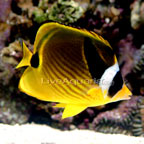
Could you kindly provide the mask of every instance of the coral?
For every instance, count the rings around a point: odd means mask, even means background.
[[[8,24],[4,23],[0,23],[0,50],[4,47],[6,42],[10,36],[11,28]]]
[[[29,118],[30,112],[29,113],[30,107],[28,100],[26,103],[24,96],[20,96],[23,94],[18,94],[17,91],[17,85],[16,80],[18,76],[16,73],[15,68],[18,63],[18,62],[22,55],[22,49],[18,41],[16,41],[12,43],[7,47],[5,47],[1,50],[0,51],[0,122],[6,123],[9,124],[14,124],[18,123],[21,124],[27,122]]]
[[[131,34],[129,34],[125,37],[127,38],[122,39],[119,41],[117,47],[118,45],[119,51],[119,64],[122,65],[123,65],[121,69],[122,74],[124,77],[129,73],[131,72],[133,67],[134,61],[134,57],[133,57],[135,54],[137,50],[137,49],[133,42],[133,35]]]
[[[144,43],[138,51],[137,49],[137,52],[135,56],[134,55],[135,59],[133,68],[133,72],[138,73],[144,74]]]
[[[143,116],[144,106],[144,98],[140,96],[136,96],[138,97],[132,97],[131,100],[123,102],[118,106],[118,108],[113,110],[104,112],[100,114],[93,120],[92,124],[92,128],[96,131],[107,133],[121,133],[129,135],[140,136],[142,136],[144,133],[143,128],[143,120],[144,114]]]
[[[85,12],[83,8],[76,2],[72,0],[68,1],[62,0],[58,0],[58,1],[53,3],[50,5],[48,0],[43,0],[39,2],[38,7],[33,8],[33,12],[32,12],[34,17],[34,21],[36,21],[38,23],[42,23],[49,20],[51,21],[55,21],[60,23],[67,24],[76,22],[84,13]]]
[[[48,14],[43,11],[42,9],[38,8],[34,8],[33,11],[34,21],[38,22],[36,23],[41,23],[46,21],[47,19],[48,21]]]
[[[14,76],[15,72],[14,67],[15,69],[15,67],[18,63],[18,58],[21,57],[22,53],[21,55],[22,49],[18,41],[16,41],[12,43],[7,47],[3,48],[0,52],[1,53],[0,58],[1,63],[0,64],[0,82],[1,80],[3,85],[4,85],[8,84],[12,77]]]
[[[0,23],[3,22],[5,22],[11,10],[11,4],[12,0],[1,0],[0,3]]]
[[[38,6],[39,8],[43,10],[47,10],[49,6],[49,0],[40,0]]]
[[[91,6],[91,2],[92,4],[91,0],[73,0],[76,2],[85,10],[83,11],[87,11]]]
[[[119,6],[121,5],[115,5],[115,3],[110,1],[106,3],[102,2],[104,1],[98,0],[100,1],[94,1],[93,0],[92,7],[88,12],[86,16],[88,23],[87,25],[93,30],[98,33],[103,34],[107,33],[108,35],[110,30],[111,33],[114,29],[117,23],[121,21],[124,9]],[[88,14],[88,18],[87,16]]]
[[[8,22],[6,23],[12,26],[17,25],[17,26],[21,24],[21,25],[24,24],[22,25],[27,24],[27,27],[30,27],[32,24],[31,20],[30,20],[24,16],[18,15],[14,13],[10,13],[10,14],[6,22]]]
[[[17,6],[23,10],[25,10],[30,8],[34,5],[33,4],[32,0],[20,0],[17,2]]]
[[[11,9],[11,1],[13,0],[6,0],[8,1],[2,0],[0,2],[0,51],[5,45],[5,44],[9,37],[10,36],[11,28],[6,22],[7,19],[10,13]]]
[[[120,16],[120,15],[122,12],[122,10],[117,8],[113,5],[112,6],[108,6],[100,4],[98,4],[94,12],[94,13],[96,16],[99,12],[101,20],[102,21],[106,24],[109,25],[113,26],[111,25],[114,25],[115,22],[119,20]]]
[[[139,29],[143,24],[144,26],[144,2],[141,0],[138,0],[134,1],[134,2],[131,6],[131,10],[132,8],[131,13],[131,25],[133,29]]]
[[[66,24],[75,22],[83,15],[84,11],[84,9],[77,3],[72,0],[70,1],[62,0],[58,0],[58,2],[54,3],[52,7],[48,10],[48,19],[54,21],[55,21]]]
[[[135,94],[139,94],[144,95],[144,84],[143,86],[144,78],[144,46],[142,45],[140,49],[136,50],[136,51],[133,56],[133,63],[131,73],[129,73],[126,77],[133,90],[134,95]]]
[[[8,124],[12,124],[12,125],[17,123],[22,124],[27,122],[29,118],[30,112],[29,113],[30,108],[27,102],[26,104],[23,99],[17,98],[13,96],[14,90],[12,86],[4,86],[0,85],[0,122]]]

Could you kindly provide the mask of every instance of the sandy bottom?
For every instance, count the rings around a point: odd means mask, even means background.
[[[66,131],[62,131],[55,129],[45,125],[38,125],[34,124],[18,125],[12,126],[8,125],[0,124],[0,144],[144,144],[144,138],[140,137],[134,137],[122,135],[116,135],[97,133],[92,131],[86,130],[80,130]]]

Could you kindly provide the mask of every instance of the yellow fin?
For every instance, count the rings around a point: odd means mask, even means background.
[[[23,48],[23,57],[19,64],[17,65],[16,69],[17,69],[24,66],[30,66],[30,62],[32,55],[32,54],[25,44],[26,43],[22,42]]]
[[[57,104],[53,107],[62,108],[66,107],[66,104],[60,103],[58,104]]]
[[[106,45],[112,49],[112,48],[108,41],[103,38],[103,37],[96,33],[92,31],[89,31],[85,29],[80,29],[80,31],[84,32],[87,36],[93,38],[98,41]]]
[[[89,98],[90,96],[94,103],[96,103],[98,105],[99,105],[103,102],[104,98],[101,88],[98,86],[97,87],[91,88],[87,93],[89,96]]]
[[[67,104],[65,107],[62,117],[62,119],[69,117],[70,117],[74,116],[78,114],[87,108],[87,106],[85,105],[77,105],[71,104]]]
[[[99,87],[94,87],[96,88],[91,88],[88,92],[88,94],[91,99],[91,101],[92,101],[90,106],[94,107],[92,106],[98,106],[106,104],[111,102],[115,102],[110,100],[113,98],[111,98],[106,94],[107,92],[107,90],[103,91],[105,92],[103,93],[101,88]]]
[[[80,29],[69,26],[67,26],[54,22],[49,22],[51,23],[46,23],[41,26],[38,31],[36,37],[34,44],[34,53],[38,50],[38,46],[41,40],[45,38],[46,34],[50,33],[48,32],[53,33],[56,29],[58,30],[62,30],[64,32],[68,32],[68,31],[73,33],[78,36],[78,35],[80,36],[81,35],[83,37],[88,37],[93,39],[97,41],[98,42],[102,43],[106,45],[112,49],[112,48],[107,40],[106,40],[96,33],[92,31],[89,31],[85,29]]]

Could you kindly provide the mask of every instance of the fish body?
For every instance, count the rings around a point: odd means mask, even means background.
[[[63,107],[64,109],[62,118],[65,118],[73,116],[83,111],[88,107],[92,107],[102,105],[113,102],[121,100],[125,100],[130,98],[131,93],[125,84],[121,75],[118,64],[117,59],[110,44],[100,36],[95,33],[80,29],[74,28],[56,23],[48,23],[41,26],[38,31],[36,37],[34,44],[34,49],[31,53],[26,46],[23,41],[23,58],[16,68],[27,66],[27,67],[20,79],[19,85],[19,89],[23,92],[38,99],[46,101],[55,102],[59,103],[54,107]]]

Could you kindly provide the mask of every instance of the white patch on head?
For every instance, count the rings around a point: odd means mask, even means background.
[[[107,91],[111,85],[113,81],[113,79],[118,71],[119,71],[119,67],[117,62],[116,64],[115,64],[110,67],[106,69],[102,76],[100,80],[99,86],[100,86],[104,95],[105,98],[107,96],[107,92],[106,94],[104,94],[106,89]]]

